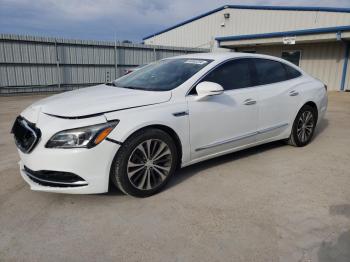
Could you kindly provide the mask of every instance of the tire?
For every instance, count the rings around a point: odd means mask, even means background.
[[[123,193],[137,197],[147,197],[155,194],[162,190],[174,174],[178,161],[178,156],[176,146],[171,136],[167,133],[159,129],[151,128],[138,131],[132,135],[124,142],[114,158],[111,168],[111,179],[114,185],[120,189]]]
[[[304,105],[300,110],[297,115],[294,121],[292,131],[290,136],[287,142],[290,145],[297,147],[301,147],[305,146],[310,143],[314,134],[315,129],[317,121],[317,114],[316,109],[308,105]]]

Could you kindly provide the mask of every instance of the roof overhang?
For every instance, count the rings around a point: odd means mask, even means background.
[[[218,42],[220,47],[232,48],[239,47],[261,45],[277,45],[284,44],[288,39],[286,38],[292,38],[296,44],[308,43],[323,42],[346,40],[350,40],[350,26],[341,26],[337,27],[333,27],[321,28],[298,30],[293,31],[277,32],[267,33],[261,34],[241,35],[233,36],[217,37],[216,39]]]

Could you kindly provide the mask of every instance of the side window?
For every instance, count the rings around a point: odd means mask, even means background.
[[[301,76],[301,73],[297,70],[285,64],[284,65],[284,66],[287,72],[288,79],[293,79],[298,77]]]
[[[290,79],[287,74],[286,68],[285,68],[284,64],[281,63],[277,61],[265,59],[254,59],[256,70],[260,85],[270,84],[284,81]]]
[[[253,80],[251,72],[251,66],[250,59],[238,59],[227,62],[215,69],[206,76],[205,76],[201,82],[206,81],[214,82],[220,84],[226,90],[238,89],[253,86]]]

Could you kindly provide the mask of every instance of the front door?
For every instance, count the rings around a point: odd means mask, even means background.
[[[255,142],[256,136],[258,117],[258,97],[252,76],[251,64],[250,59],[235,59],[218,66],[200,81],[208,81],[217,83],[223,86],[224,93],[212,96],[203,101],[196,101],[196,92],[192,92],[187,98],[190,122],[190,132],[191,154],[192,160],[229,151],[242,146],[250,144]]]

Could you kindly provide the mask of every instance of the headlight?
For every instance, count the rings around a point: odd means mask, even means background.
[[[105,139],[108,135],[115,127],[120,121],[112,121],[102,124],[96,125],[67,130],[62,131],[55,134],[46,144],[45,148],[91,148],[97,145]]]

